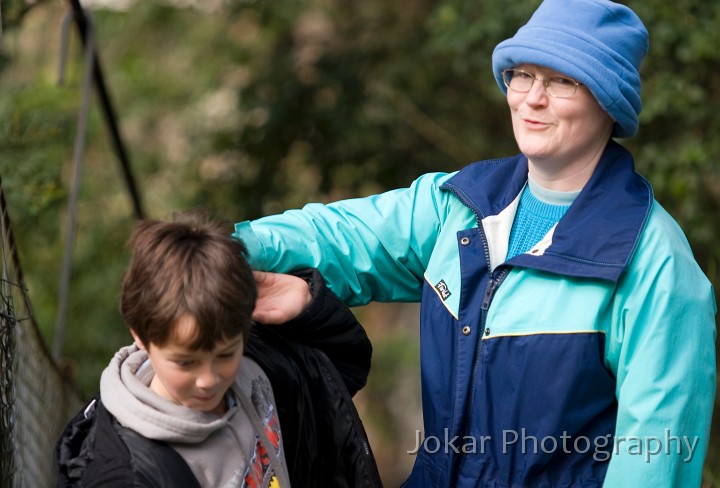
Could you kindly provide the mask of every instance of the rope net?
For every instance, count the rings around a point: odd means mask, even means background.
[[[80,398],[63,376],[51,357],[35,321],[23,280],[23,275],[17,255],[5,199],[0,178],[1,241],[2,269],[2,280],[0,284],[0,488],[33,487],[54,487],[56,476],[52,457],[54,445],[68,419],[80,406]]]

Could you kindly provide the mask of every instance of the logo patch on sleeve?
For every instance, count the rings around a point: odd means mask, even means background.
[[[441,280],[440,282],[435,285],[435,288],[438,293],[443,301],[445,301],[451,294],[444,280]]]

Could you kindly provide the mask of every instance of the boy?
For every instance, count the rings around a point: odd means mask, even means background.
[[[328,415],[322,398],[314,398],[307,388],[319,386],[317,381],[307,377],[309,358],[331,355],[349,345],[355,353],[336,365],[346,386],[355,391],[363,385],[369,366],[370,343],[351,314],[328,295],[318,273],[306,273],[308,280],[284,274],[272,277],[306,291],[307,310],[290,323],[275,330],[254,330],[250,357],[244,356],[251,331],[256,292],[253,274],[243,256],[246,248],[220,225],[203,220],[197,215],[188,213],[175,222],[140,221],[129,242],[134,256],[123,281],[120,309],[136,343],[120,349],[101,376],[99,401],[94,401],[71,421],[57,445],[58,486],[230,486],[275,487],[310,486],[320,480],[317,468],[326,453],[345,452],[353,462],[354,469],[334,468],[334,474],[352,486],[357,475],[372,480],[377,472],[371,456],[361,456],[367,443],[359,424],[342,425],[336,416]],[[312,414],[335,420],[328,428],[349,430],[355,439],[345,446],[328,445],[323,419],[314,419]],[[337,345],[341,336],[340,348],[327,354],[313,352],[321,349],[324,340]],[[278,406],[268,374],[280,385],[283,405]],[[311,340],[297,346],[279,334],[292,339],[300,331]],[[289,437],[285,439],[280,427],[281,415],[287,415]],[[357,417],[350,400],[342,406]],[[338,330],[331,338],[317,333]],[[308,422],[319,427],[312,431],[304,426]],[[335,314],[323,313],[326,304]],[[327,391],[328,380],[319,384]],[[318,368],[335,367],[328,362]],[[290,459],[291,473],[285,458]]]

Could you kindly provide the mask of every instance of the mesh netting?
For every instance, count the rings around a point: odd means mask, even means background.
[[[0,287],[0,488],[21,487],[47,487],[55,485],[55,473],[52,455],[54,444],[69,417],[80,405],[79,397],[64,379],[51,357],[35,322],[25,288],[11,230],[0,178],[0,199],[2,235],[1,247],[2,255],[2,281]]]

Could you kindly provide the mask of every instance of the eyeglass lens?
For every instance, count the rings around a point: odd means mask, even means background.
[[[576,92],[578,84],[575,80],[562,76],[554,76],[542,79],[536,77],[532,74],[523,70],[515,69],[507,69],[502,72],[503,80],[506,86],[515,91],[523,93],[528,92],[531,88],[536,79],[543,83],[548,94],[555,97],[564,98],[571,97]]]

